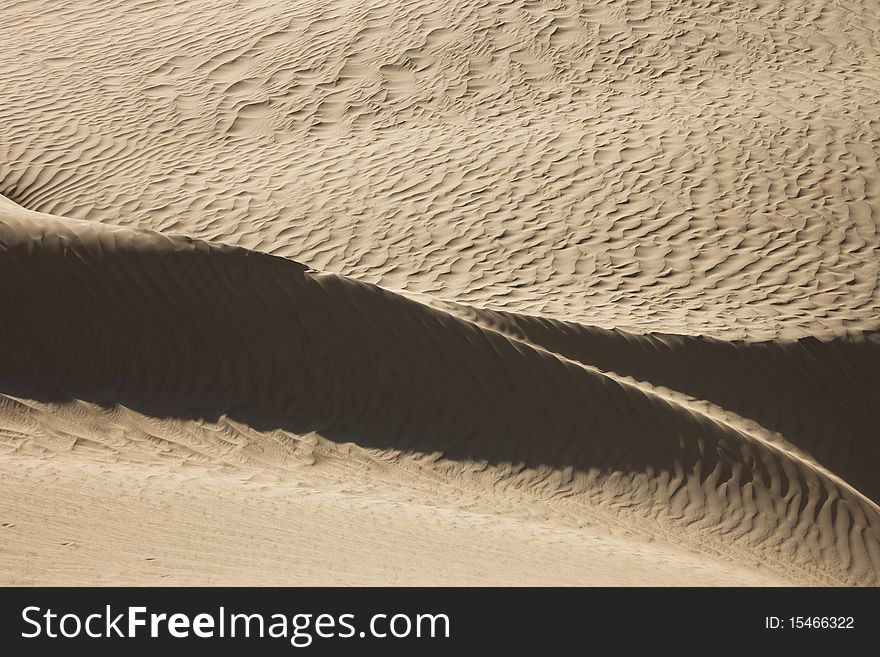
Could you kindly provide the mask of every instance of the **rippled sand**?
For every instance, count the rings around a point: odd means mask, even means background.
[[[880,109],[880,10],[868,0],[775,2],[351,1],[9,1],[0,12],[0,311],[0,582],[19,584],[95,583],[326,584],[879,584],[880,571]]]

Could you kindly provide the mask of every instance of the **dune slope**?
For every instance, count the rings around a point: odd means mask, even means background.
[[[0,9],[0,415],[0,581],[19,584],[120,583],[879,584],[880,575],[880,78],[880,14],[874,0],[324,0],[8,0]]]
[[[63,3],[15,0],[1,11],[3,102],[0,107],[0,193],[34,210],[215,240],[290,257],[311,266],[393,288],[592,325],[747,339],[838,335],[844,330],[875,330],[880,304],[877,216],[880,207],[878,11],[874,0],[761,0],[725,3],[708,0],[330,0],[323,2],[248,0],[75,0]]]
[[[481,464],[511,487],[541,487],[544,496],[568,498],[649,518],[686,543],[696,538],[722,553],[730,549],[756,555],[808,581],[874,583],[880,558],[880,514],[874,501],[847,480],[863,476],[857,461],[843,458],[833,472],[811,455],[808,444],[767,435],[666,392],[590,362],[551,350],[554,332],[550,323],[541,339],[518,337],[384,290],[272,256],[153,233],[6,209],[2,215],[2,306],[16,311],[2,326],[3,393],[46,402],[82,400],[104,406],[119,405],[148,416],[189,420],[229,418],[261,431],[283,430],[300,435],[315,433],[335,443],[351,443],[384,453],[434,454],[438,463]],[[588,350],[595,338],[587,327],[581,340],[559,328],[562,342]],[[858,447],[865,453],[872,447],[866,435]],[[876,358],[877,342],[862,341]]]

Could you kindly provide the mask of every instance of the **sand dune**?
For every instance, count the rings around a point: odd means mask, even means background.
[[[0,582],[229,583],[880,584],[880,230],[880,44],[880,14],[871,2],[533,1],[300,2],[155,0],[9,1],[1,11],[0,112],[0,457]]]
[[[632,509],[690,543],[695,535],[718,551],[743,550],[809,580],[837,582],[872,582],[880,557],[880,509],[847,481],[848,469],[827,470],[801,445],[758,431],[683,399],[548,349],[556,333],[572,348],[593,346],[588,326],[580,340],[545,323],[541,340],[522,339],[367,284],[310,269],[286,259],[164,235],[5,209],[2,221],[4,307],[17,308],[17,319],[3,326],[4,393],[49,402],[81,400],[108,407],[118,404],[144,415],[185,420],[228,418],[265,432],[281,429],[297,435],[317,434],[336,443],[351,443],[387,454],[437,454],[434,467],[460,470],[476,463],[491,473],[497,487],[538,488],[551,505],[556,497],[599,507]],[[861,464],[851,457],[835,461],[862,476]],[[850,447],[870,454],[870,435]],[[660,370],[676,371],[676,358]],[[511,318],[527,326],[529,318]]]
[[[9,1],[2,14],[4,103],[0,111],[0,193],[30,209],[223,241],[294,258],[315,267],[388,287],[593,325],[753,339],[837,335],[844,329],[873,330],[880,310],[877,251],[879,50],[874,39],[879,18],[875,3],[867,0],[719,2],[704,0],[501,1],[439,0],[327,1],[76,0],[63,3]]]

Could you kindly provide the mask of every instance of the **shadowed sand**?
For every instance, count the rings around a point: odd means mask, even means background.
[[[0,304],[17,312],[2,325],[3,394],[51,402],[82,400],[110,408],[117,404],[148,416],[186,420],[230,418],[266,433],[278,429],[386,452],[436,455],[437,464],[478,464],[516,487],[541,486],[551,501],[556,496],[593,505],[616,507],[650,518],[687,544],[691,535],[723,554],[729,549],[754,555],[804,581],[874,583],[880,556],[880,514],[876,505],[849,480],[864,477],[863,465],[851,453],[873,454],[870,433],[853,430],[838,458],[829,457],[821,435],[788,440],[656,388],[675,379],[649,376],[653,368],[676,373],[688,394],[707,385],[654,346],[659,365],[637,355],[662,338],[617,336],[584,327],[562,327],[540,322],[530,333],[530,318],[508,318],[523,329],[520,336],[490,328],[491,321],[470,321],[371,285],[311,270],[292,261],[230,247],[4,208],[1,227],[3,288]],[[875,377],[878,345],[870,336],[848,346],[828,345],[830,354],[847,362],[834,372]],[[698,341],[674,359],[702,368],[711,364]],[[634,352],[643,369],[625,367],[614,368],[614,352]],[[730,349],[788,352],[798,345],[730,345]],[[736,359],[746,376],[761,379],[761,368],[749,373],[749,357]],[[589,356],[591,348],[605,354],[596,364]],[[600,341],[617,340],[617,349]]]
[[[0,582],[23,584],[109,583],[808,584],[876,585],[880,576],[880,229],[880,15],[873,0],[650,0],[217,0],[8,0],[0,11],[0,526]]]

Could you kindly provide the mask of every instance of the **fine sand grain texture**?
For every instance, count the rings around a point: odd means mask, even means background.
[[[7,1],[0,10],[0,439],[0,584],[571,584],[880,585],[880,27],[880,8],[871,0],[368,0],[69,0]]]

